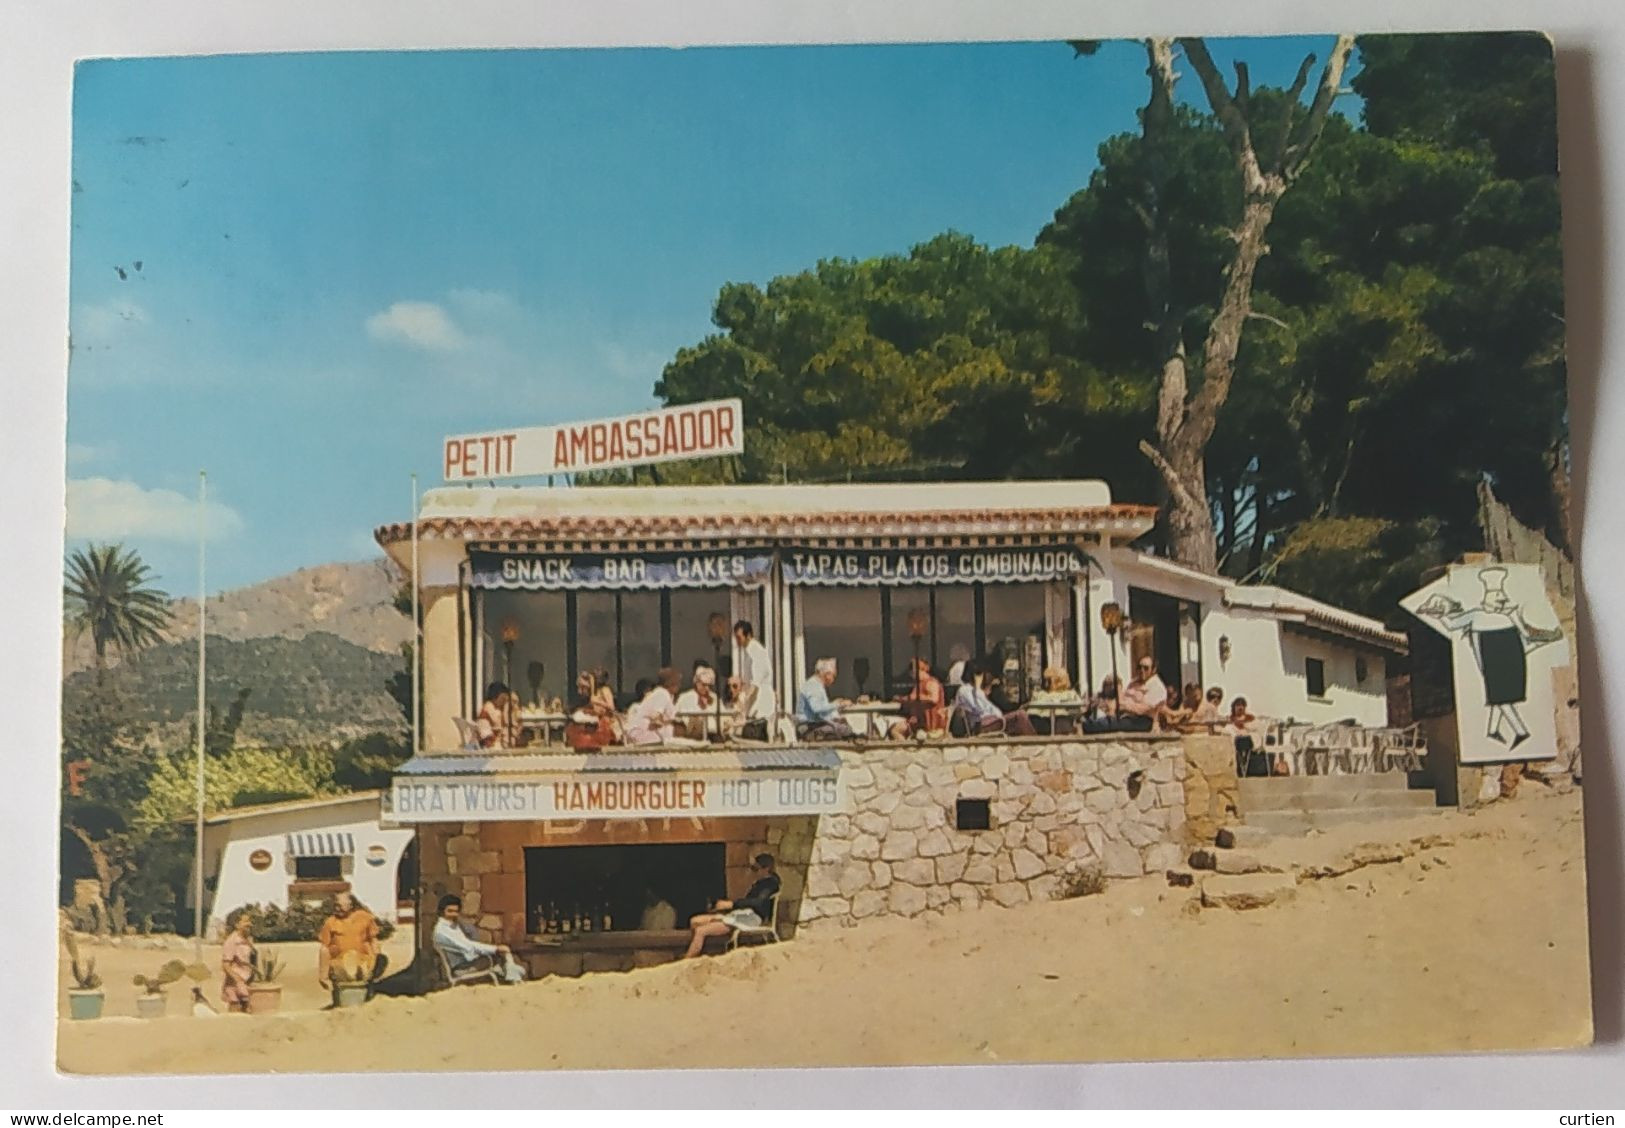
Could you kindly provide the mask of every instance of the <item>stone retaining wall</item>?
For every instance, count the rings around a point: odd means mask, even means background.
[[[1179,864],[1186,839],[1186,757],[1179,737],[1068,740],[1035,739],[919,744],[841,750],[848,793],[848,811],[817,819],[798,916],[802,929],[847,925],[878,915],[917,917],[977,908],[986,900],[1005,906],[1055,897],[1067,882],[1092,870],[1107,878],[1135,877]],[[961,799],[990,801],[990,830],[956,830],[956,803]]]

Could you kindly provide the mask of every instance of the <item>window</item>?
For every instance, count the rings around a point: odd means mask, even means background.
[[[806,669],[802,676],[809,674],[819,658],[832,657],[838,662],[837,680],[831,688],[831,696],[855,697],[862,694],[879,695],[885,691],[882,657],[883,635],[880,592],[876,589],[808,588],[802,594],[802,631],[805,644]]]
[[[295,858],[295,881],[329,881],[342,879],[342,859],[334,854],[326,856],[300,857]]]
[[[988,830],[991,826],[990,801],[986,799],[957,799],[956,803],[955,816],[955,828],[961,831]]]
[[[1013,657],[1019,664],[1024,683],[1020,689],[1018,696],[1024,700],[1032,689],[1041,687],[1042,670],[1045,662],[1046,614],[1044,586],[1036,584],[990,584],[983,587],[984,652],[998,657],[1001,664]]]
[[[1305,674],[1307,686],[1307,693],[1310,698],[1323,698],[1326,694],[1325,665],[1322,659],[1310,657],[1305,659]]]
[[[568,698],[568,647],[565,594],[556,592],[524,592],[492,591],[486,596],[483,610],[485,682],[503,680],[528,703],[536,699]],[[518,630],[510,655],[501,642],[504,623]],[[476,700],[483,700],[485,685],[475,687]]]
[[[678,669],[686,680],[695,660],[702,659],[709,665],[717,661],[709,632],[709,618],[713,613],[722,615],[728,627],[721,654],[721,661],[726,665],[731,661],[733,620],[730,616],[730,591],[718,589],[673,590],[669,595],[670,617],[669,627],[670,647],[670,664]]]

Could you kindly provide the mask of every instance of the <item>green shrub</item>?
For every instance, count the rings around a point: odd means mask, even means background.
[[[229,914],[226,919],[234,923],[240,913],[247,913],[252,921],[253,935],[256,940],[264,942],[281,942],[314,941],[330,912],[326,905],[313,906],[295,905],[284,908],[273,905],[250,904],[240,907]],[[395,925],[390,921],[378,919],[379,939],[387,939],[395,932]],[[366,907],[357,901],[357,907]]]

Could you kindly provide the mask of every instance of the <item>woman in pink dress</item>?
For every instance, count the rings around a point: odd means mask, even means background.
[[[252,923],[248,912],[240,912],[234,926],[224,939],[222,951],[222,967],[223,973],[222,998],[229,1011],[246,1012],[249,1000],[248,986],[254,970],[255,947],[251,938]]]

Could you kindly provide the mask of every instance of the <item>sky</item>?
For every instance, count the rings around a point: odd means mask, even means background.
[[[1147,86],[1143,49],[1122,41],[1080,60],[1062,43],[979,45],[339,53],[84,61],[75,70],[68,422],[68,547],[113,540],[138,550],[173,594],[196,592],[199,470],[208,471],[207,588],[214,593],[319,563],[375,557],[374,527],[410,517],[410,473],[427,489],[441,483],[440,441],[448,434],[601,417],[654,406],[653,386],[670,357],[711,332],[710,305],[724,282],[765,282],[828,258],[894,254],[952,228],[989,245],[1029,244],[1057,208],[1088,181],[1101,140],[1136,127]],[[1213,41],[1220,66],[1245,57],[1255,84],[1287,85],[1306,51],[1324,58],[1332,38]],[[1189,74],[1179,96],[1201,98]]]

